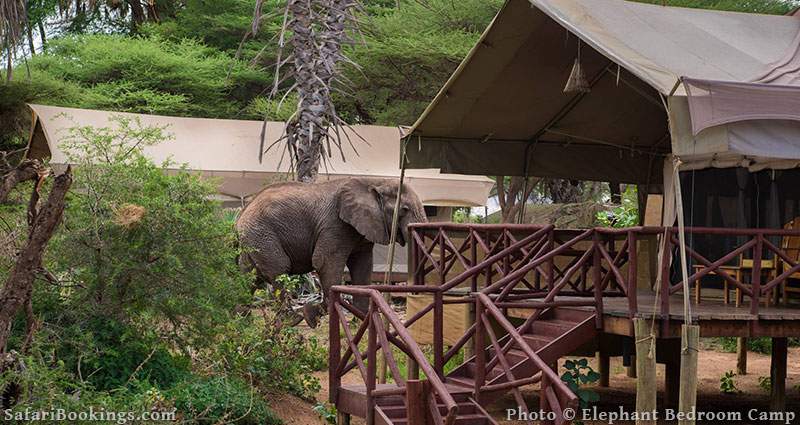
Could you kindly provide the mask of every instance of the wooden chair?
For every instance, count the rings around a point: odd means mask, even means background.
[[[745,259],[743,255],[739,255],[736,265],[725,265],[718,267],[723,271],[733,276],[736,281],[743,282],[743,276],[747,274],[752,274],[753,264],[753,259]],[[761,259],[761,270],[763,275],[769,280],[776,275],[775,273],[776,269],[774,260]],[[723,300],[724,304],[730,304],[730,292],[732,284],[723,278]],[[702,285],[702,279],[698,279],[695,283],[695,303],[700,304]],[[742,298],[740,287],[735,287],[735,303],[737,307],[741,304]],[[699,265],[695,264],[693,268],[695,272],[706,267],[705,265]],[[706,275],[717,275],[717,271],[711,271]],[[769,305],[770,301],[770,297],[766,297],[765,304]],[[777,294],[777,288],[774,288],[773,294]]]
[[[796,236],[787,236],[782,238],[781,244],[781,248],[792,260],[796,262],[800,261],[800,237]],[[800,293],[800,286],[791,286],[791,279],[800,280],[800,272],[795,272],[787,277],[786,281],[781,284],[782,294],[782,301],[784,304],[788,302],[788,297],[789,293]],[[800,229],[800,216],[785,224],[784,229],[790,229],[795,230]],[[778,261],[778,275],[791,268],[791,265],[779,258]]]

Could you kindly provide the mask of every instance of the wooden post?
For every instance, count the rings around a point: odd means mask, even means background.
[[[444,377],[444,346],[443,323],[444,319],[443,312],[444,308],[443,301],[443,296],[441,291],[434,292],[434,304],[433,329],[434,369],[442,380]]]
[[[786,387],[787,365],[787,358],[788,340],[785,336],[779,338],[772,338],[771,370],[770,373],[771,393],[770,402],[770,410],[773,412],[786,412]],[[784,423],[783,419],[771,422],[774,424]]]
[[[340,295],[331,291],[328,297],[329,317],[329,403],[336,405],[338,398],[338,391],[341,385],[341,378],[336,372],[341,359],[340,344],[341,344],[338,312],[334,306],[340,301]]]
[[[600,349],[596,354],[597,361],[598,367],[598,373],[600,374],[600,378],[598,384],[601,387],[609,387],[610,375],[610,359],[608,355]]]
[[[425,386],[423,381],[417,380],[408,380],[406,383],[406,397],[405,404],[407,415],[407,425],[426,425],[427,421],[427,396],[425,393]]]
[[[680,372],[679,412],[689,413],[694,411],[696,407],[697,389],[697,363],[699,343],[699,326],[695,325],[682,325],[682,342]],[[694,425],[696,420],[679,420],[679,425]]]
[[[471,266],[474,266],[478,264],[477,253],[477,245],[474,230],[470,230],[469,234],[470,248]],[[467,303],[468,315],[468,321],[467,325],[470,326],[477,323],[476,318],[475,303]],[[464,360],[468,359],[474,356],[474,344],[470,344],[468,340],[463,347],[465,347]],[[471,278],[470,285],[471,293],[475,294],[478,290],[478,278],[480,273],[474,273]]]
[[[626,373],[627,377],[632,378],[637,378],[636,369],[636,356],[631,356],[632,361],[631,362],[631,366],[627,366],[626,369]]]
[[[371,301],[371,306],[364,320],[369,321],[368,328],[368,349],[367,382],[365,383],[367,404],[366,409],[366,425],[374,425],[375,421],[375,399],[373,393],[376,387],[377,357],[377,330],[374,323],[372,323],[372,316],[373,306]],[[358,355],[356,352],[354,355]]]
[[[407,356],[407,375],[406,379],[409,380],[415,379],[419,379],[419,365],[416,361],[413,356]]]
[[[751,287],[752,293],[751,302],[750,306],[752,315],[757,316],[758,312],[761,295],[761,271],[763,239],[763,235],[761,234],[756,235],[757,242],[754,248],[753,255],[753,263]]]
[[[633,319],[634,327],[636,351],[637,383],[636,410],[639,414],[640,418],[636,420],[636,425],[656,425],[656,421],[652,412],[656,411],[656,359],[654,349],[651,353],[651,345],[655,346],[648,321],[640,318]]]
[[[485,330],[483,324],[484,307],[480,299],[476,297],[474,302],[476,311],[476,328],[473,340],[475,349],[475,378],[474,399],[479,403],[481,402],[480,397],[480,388],[484,386],[485,382],[486,354],[484,345],[486,338]]]
[[[337,420],[336,424],[339,425],[350,425],[350,423],[351,415],[340,411],[337,411]]]
[[[747,362],[748,352],[747,354],[748,346],[748,338],[744,337],[737,337],[737,375],[747,375]]]
[[[675,345],[666,347],[662,345],[662,349],[666,349],[666,356],[664,382],[664,406],[670,408],[674,408],[678,407],[680,383],[681,375],[680,377],[681,357],[680,346]]]
[[[632,318],[638,313],[638,301],[637,297],[638,273],[638,253],[637,251],[638,247],[636,234],[633,230],[629,231],[627,236],[628,240],[628,254],[629,258],[628,263],[628,277],[627,288],[629,307],[629,317]]]

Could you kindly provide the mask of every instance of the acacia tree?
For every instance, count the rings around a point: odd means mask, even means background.
[[[496,190],[501,211],[501,223],[512,223],[516,221],[523,205],[528,200],[541,179],[535,178],[528,178],[527,183],[525,178],[520,176],[513,176],[509,177],[503,176],[496,176]]]
[[[346,134],[339,130],[347,125],[338,115],[332,99],[337,84],[342,82],[340,63],[349,61],[342,52],[342,46],[351,41],[346,33],[357,26],[354,11],[360,8],[357,0],[287,0],[283,26],[279,39],[279,52],[276,68],[273,95],[277,95],[280,88],[284,82],[291,81],[289,88],[285,90],[281,103],[291,92],[297,95],[297,109],[286,125],[283,135],[269,146],[267,150],[282,141],[286,142],[298,181],[309,183],[316,180],[321,160],[333,154],[334,147],[344,157],[342,146],[343,138],[352,143]],[[253,25],[248,37],[257,34],[260,22],[263,18],[261,10],[263,0],[257,0]],[[263,156],[265,135],[263,131],[259,157]],[[281,70],[289,64],[289,72],[282,74]]]

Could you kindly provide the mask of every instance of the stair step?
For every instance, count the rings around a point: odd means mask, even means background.
[[[566,333],[576,325],[576,322],[556,319],[549,319],[547,320],[538,320],[533,323],[530,330],[527,334],[532,335],[557,337]]]
[[[449,376],[446,378],[446,382],[452,384],[468,388],[474,388],[475,382],[473,378],[464,376]]]
[[[551,336],[534,334],[527,334],[522,336],[533,350],[537,351],[551,343],[555,338]],[[528,358],[521,350],[518,350],[523,353],[523,357]]]
[[[474,362],[470,362],[465,365],[465,375],[463,376],[469,377],[474,379],[477,375],[476,372],[476,366]],[[486,373],[486,379],[489,380],[494,378],[504,373],[501,367],[498,365],[491,370]]]
[[[455,423],[457,425],[484,425],[490,423],[488,418],[484,414],[480,413],[470,414],[462,415],[460,414],[456,416]],[[396,419],[391,419],[394,425],[407,425],[407,418],[398,418]]]
[[[548,319],[554,319],[572,322],[576,324],[582,321],[591,316],[592,316],[593,312],[589,310],[585,310],[576,308],[559,307],[561,308],[555,308],[550,310],[548,317]]]
[[[403,419],[407,417],[405,405],[392,405],[390,406],[380,406],[386,416],[391,419]],[[459,415],[464,414],[472,414],[476,413],[476,408],[474,404],[470,402],[464,403],[457,403]],[[443,404],[438,404],[437,406],[442,414],[446,414],[446,406]]]

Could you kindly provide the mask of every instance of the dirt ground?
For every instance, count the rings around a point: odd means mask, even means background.
[[[698,366],[699,371],[698,410],[715,412],[740,411],[745,420],[735,422],[739,424],[754,424],[765,423],[747,420],[749,409],[769,410],[769,396],[759,385],[759,377],[769,377],[770,356],[751,352],[748,356],[748,375],[734,377],[735,386],[741,391],[737,394],[724,394],[720,392],[720,378],[726,371],[735,370],[737,355],[705,348],[699,353]],[[628,413],[634,409],[636,380],[627,376],[621,358],[611,358],[610,388],[593,388],[601,397],[597,406],[600,411],[618,411],[621,405]],[[289,395],[280,395],[268,400],[271,407],[286,424],[309,425],[324,425],[325,421],[313,411],[314,404]],[[787,410],[796,412],[797,416],[792,423],[800,425],[800,347],[789,348],[787,386]],[[500,423],[516,423],[506,419],[506,409],[516,408],[510,392],[506,397],[490,406],[488,410]],[[314,373],[322,387],[316,399],[326,403],[328,395],[327,370]],[[532,411],[538,406],[537,386],[531,386],[522,389]],[[659,364],[657,372],[659,377],[659,406],[662,406],[664,366]],[[361,382],[358,372],[354,370],[342,379],[344,384],[356,384]],[[307,332],[322,336],[319,340],[323,341],[327,323],[321,323],[317,330]],[[586,421],[586,425],[605,424],[609,421]],[[634,421],[615,421],[614,424],[633,425]],[[353,417],[353,425],[363,425],[364,421]],[[716,424],[725,422],[713,420],[698,423]],[[596,368],[595,360],[591,359],[592,366]],[[665,424],[675,422],[669,421],[659,421]]]

